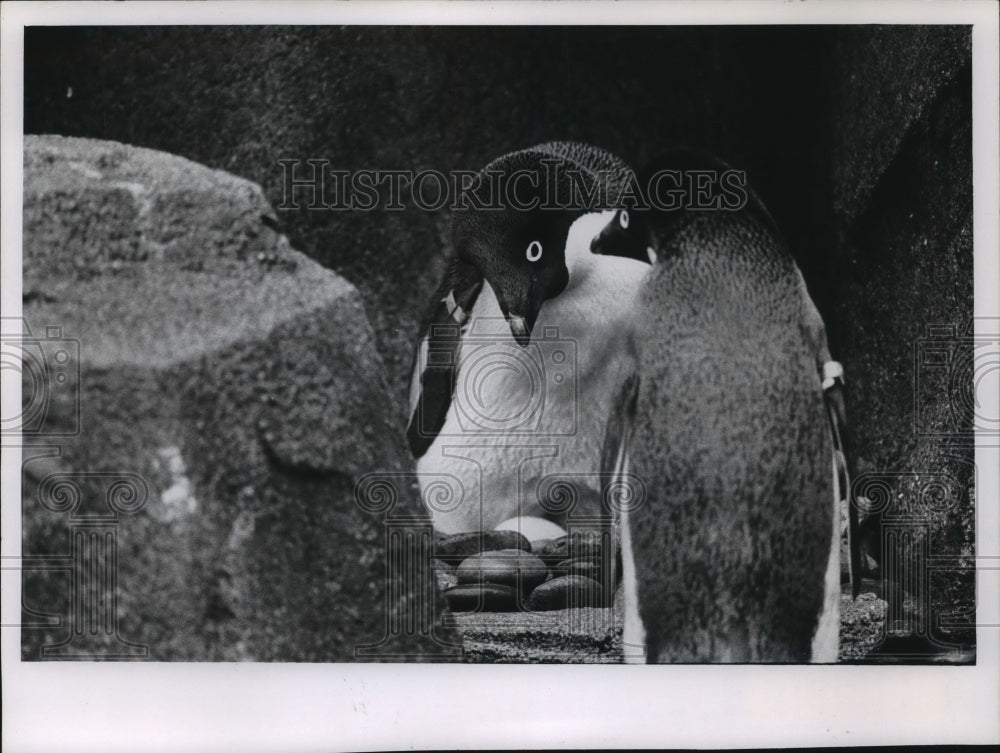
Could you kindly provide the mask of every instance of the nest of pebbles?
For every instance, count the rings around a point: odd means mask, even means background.
[[[615,547],[610,531],[578,531],[552,539],[530,540],[520,532],[511,530],[462,533],[440,537],[435,542],[434,570],[452,612],[540,612],[573,608],[611,607],[621,570],[615,556]]]

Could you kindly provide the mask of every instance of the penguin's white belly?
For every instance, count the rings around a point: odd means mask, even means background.
[[[836,663],[839,657],[839,630],[840,614],[839,610],[840,590],[840,495],[836,465],[834,462],[833,473],[833,486],[834,490],[832,532],[828,563],[824,581],[824,597],[823,604],[812,643],[812,663]]]
[[[611,401],[625,377],[622,329],[625,318],[631,315],[631,300],[645,265],[629,262],[626,275],[589,275],[586,283],[544,303],[526,349],[516,344],[490,285],[485,284],[471,313],[459,354],[459,369],[453,399],[440,434],[416,465],[424,501],[436,529],[445,533],[490,529],[510,517],[545,514],[538,495],[559,477],[598,492],[601,449]],[[451,491],[445,504],[438,504],[431,492],[435,483],[443,480]]]

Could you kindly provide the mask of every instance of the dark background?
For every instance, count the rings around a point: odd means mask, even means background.
[[[931,554],[961,560],[973,550],[971,416],[955,408],[973,380],[920,374],[917,352],[930,324],[954,326],[950,348],[968,347],[972,306],[971,35],[968,27],[737,27],[302,28],[284,27],[30,28],[25,35],[25,131],[101,138],[168,151],[258,182],[275,207],[282,201],[283,173],[276,160],[321,158],[342,169],[477,169],[504,152],[552,139],[578,139],[607,147],[635,165],[671,143],[707,147],[747,173],[786,235],[827,324],[833,349],[848,371],[848,399],[862,476],[888,477],[930,526],[921,536]],[[357,285],[375,330],[401,421],[411,352],[423,308],[441,275],[449,244],[447,212],[340,212],[302,209],[277,213],[293,245]],[[917,613],[906,616],[911,631],[943,643],[972,641],[968,614],[945,631],[934,620],[973,604],[973,578],[961,568],[931,575],[929,591],[916,593]],[[883,552],[879,540],[892,522],[891,510],[872,520],[869,549],[880,563],[913,553]],[[925,506],[922,484],[937,473],[949,479],[949,499]]]

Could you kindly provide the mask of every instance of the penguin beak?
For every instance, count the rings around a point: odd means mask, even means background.
[[[529,295],[525,299],[514,306],[510,306],[498,296],[502,311],[509,324],[512,336],[519,346],[525,348],[529,345],[531,333],[541,305],[540,300],[536,305],[533,297]]]
[[[609,246],[610,226],[605,226],[598,235],[593,238],[590,249],[593,254],[607,255],[610,253]]]
[[[507,318],[511,329],[512,335],[517,343],[523,348],[527,347],[530,341],[531,328],[525,318],[517,315],[509,315]]]
[[[514,340],[524,349],[529,345],[532,331],[541,309],[545,301],[560,294],[568,284],[568,272],[564,267],[551,279],[545,277],[523,281],[512,290],[508,285],[506,289],[498,287],[496,294],[501,310],[508,322]]]
[[[632,259],[648,264],[653,262],[646,247],[635,234],[627,234],[621,231],[616,222],[613,221],[607,225],[601,231],[591,242],[591,252],[595,254],[620,257]]]

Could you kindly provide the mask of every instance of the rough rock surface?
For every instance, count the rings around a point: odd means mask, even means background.
[[[849,595],[842,595],[840,605],[840,638],[839,661],[848,662],[861,659],[884,638],[885,630],[886,602],[872,593],[863,593],[856,599],[852,600]]]
[[[863,210],[872,191],[898,153],[912,124],[921,121],[942,91],[970,61],[972,39],[967,27],[856,25],[843,27],[836,41],[836,58],[840,66],[833,95],[839,104],[838,113],[841,123],[850,123],[850,130],[836,129],[833,159],[839,174],[836,196],[839,211],[852,218]]]
[[[432,533],[414,492],[412,471],[399,428],[386,406],[384,371],[360,298],[351,284],[294,250],[270,225],[273,214],[258,185],[177,157],[110,142],[27,135],[25,143],[24,220],[24,319],[53,369],[45,392],[34,391],[33,372],[24,370],[25,401],[50,398],[24,454],[23,531],[25,621],[23,658],[142,658],[185,660],[343,661],[453,656],[455,637],[440,625],[443,604],[428,566]],[[417,550],[407,550],[393,534],[416,530]],[[46,627],[45,612],[67,615],[67,623]],[[114,546],[118,566],[101,570],[110,550]]]
[[[900,622],[902,631],[931,636],[942,645],[974,644],[974,479],[973,426],[977,423],[975,390],[991,383],[985,376],[992,358],[974,345],[975,326],[996,333],[996,322],[973,322],[971,35],[968,27],[903,27],[863,26],[847,28],[837,39],[834,95],[842,105],[835,113],[834,168],[831,175],[836,218],[838,262],[828,271],[834,304],[826,314],[833,347],[845,367],[847,411],[856,446],[858,491],[870,500],[864,538],[867,551],[877,563],[885,595],[889,622]],[[995,425],[985,416],[979,425],[995,434]],[[914,609],[904,608],[904,597],[914,601]]]
[[[613,609],[581,608],[545,612],[477,613],[455,613],[454,618],[462,635],[468,661],[494,663],[620,663],[622,659],[621,625]]]

